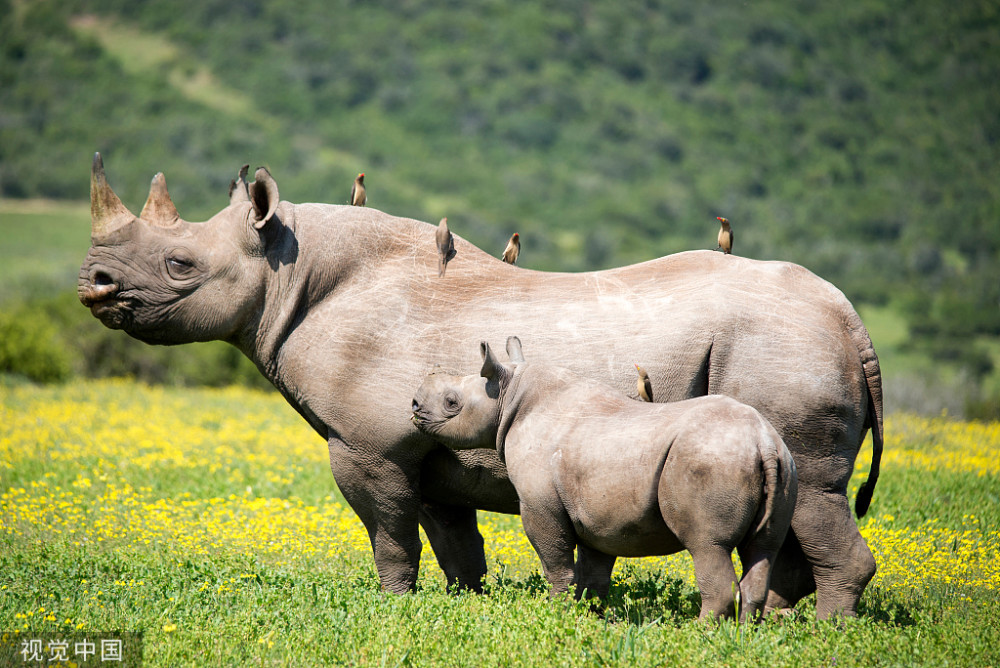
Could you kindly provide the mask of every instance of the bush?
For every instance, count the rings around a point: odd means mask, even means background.
[[[54,324],[47,315],[39,310],[21,306],[0,312],[0,373],[5,373],[21,375],[37,382],[60,382],[70,377],[70,358],[61,342]]]

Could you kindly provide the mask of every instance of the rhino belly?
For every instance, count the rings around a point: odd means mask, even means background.
[[[512,514],[519,514],[519,502],[517,493],[507,473],[495,450],[485,449],[453,451],[443,447],[432,451],[422,460],[420,480],[420,493],[425,501],[470,507],[483,510]]]
[[[668,529],[657,508],[656,513],[650,513],[648,517],[638,518],[631,518],[614,513],[603,513],[589,516],[584,519],[575,519],[573,523],[577,534],[578,542],[607,554],[623,557],[640,557],[673,554],[684,549],[677,537]]]
[[[663,519],[658,501],[657,480],[659,467],[642,457],[629,457],[624,461],[603,461],[601,466],[579,466],[580,462],[570,454],[561,461],[555,481],[557,493],[572,522],[579,541],[593,548],[609,554],[626,557],[635,557],[670,554],[684,549]],[[579,475],[569,475],[576,470]]]

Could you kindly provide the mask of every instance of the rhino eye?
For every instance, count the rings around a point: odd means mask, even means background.
[[[188,276],[194,268],[194,263],[190,260],[181,256],[168,256],[166,260],[167,269],[171,276],[175,278],[183,278]]]
[[[459,401],[457,396],[450,393],[445,396],[445,404],[448,409],[457,409],[459,405]]]

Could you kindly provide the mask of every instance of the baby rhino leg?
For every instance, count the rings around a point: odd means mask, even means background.
[[[757,621],[763,614],[768,593],[770,576],[776,554],[780,545],[771,547],[762,546],[752,540],[747,544],[742,544],[737,548],[741,561],[743,575],[740,583],[741,599],[740,621]]]
[[[735,596],[740,590],[731,556],[733,549],[744,540],[757,512],[762,479],[755,453],[746,448],[722,448],[720,457],[719,443],[711,440],[678,438],[674,443],[663,469],[658,489],[660,510],[668,527],[691,554],[702,599],[701,618],[713,615],[731,617],[735,616]]]
[[[556,513],[534,509],[522,502],[521,511],[522,523],[526,534],[541,560],[544,576],[551,586],[550,594],[554,595],[567,592],[574,578],[574,549],[576,545],[576,536],[568,517],[563,513]]]
[[[696,579],[702,598],[702,604],[699,618],[703,619],[710,616],[731,618],[735,617],[735,594],[740,590],[731,558],[731,550],[719,545],[707,544],[699,544],[688,547],[694,563]]]

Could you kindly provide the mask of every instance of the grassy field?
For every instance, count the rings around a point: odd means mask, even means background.
[[[63,203],[44,200],[22,200],[0,199],[0,234],[4,240],[0,247],[0,277],[5,287],[0,296],[0,305],[7,301],[48,295],[67,290],[75,290],[79,267],[86,255],[90,239],[90,215],[89,204],[85,202]]]
[[[860,618],[839,623],[814,622],[812,599],[799,603],[795,616],[746,629],[731,623],[704,625],[695,620],[699,603],[689,556],[619,561],[607,614],[602,618],[578,603],[548,600],[535,557],[514,517],[486,514],[480,518],[490,567],[486,595],[450,595],[426,545],[417,594],[404,596],[381,595],[363,526],[335,490],[322,441],[274,394],[241,389],[173,390],[120,381],[78,381],[46,388],[9,381],[0,386],[0,631],[77,633],[134,629],[144,633],[145,665],[319,666],[328,665],[419,666],[566,665],[891,666],[1000,665],[1000,425],[891,415],[882,475],[871,512],[860,525],[879,563],[879,572],[863,598]],[[870,450],[865,448],[852,487],[865,477]]]

